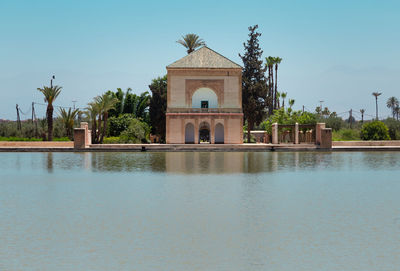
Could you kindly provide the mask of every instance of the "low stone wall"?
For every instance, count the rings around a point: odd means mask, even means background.
[[[72,141],[59,142],[45,141],[0,141],[0,147],[3,148],[3,147],[8,148],[20,148],[18,147],[25,148],[72,148],[74,144]]]
[[[370,146],[389,146],[400,147],[400,140],[394,140],[392,141],[333,141],[332,143],[333,147],[351,147]]]

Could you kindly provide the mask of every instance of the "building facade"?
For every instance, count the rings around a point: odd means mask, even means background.
[[[166,143],[171,144],[196,144],[200,143],[223,144],[243,144],[242,83],[242,67],[207,47],[203,47],[167,66],[167,101],[166,124]]]

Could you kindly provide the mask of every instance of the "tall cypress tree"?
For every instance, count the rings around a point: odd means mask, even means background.
[[[239,54],[243,62],[244,66],[242,76],[242,106],[245,120],[247,120],[247,127],[248,129],[247,134],[248,142],[250,142],[250,131],[264,119],[267,113],[266,109],[268,90],[266,83],[265,74],[266,68],[263,64],[262,55],[263,51],[260,49],[259,44],[258,37],[262,35],[256,31],[259,25],[249,26],[249,38],[246,43],[243,43],[245,51],[243,56]]]
[[[150,118],[152,133],[160,136],[162,141],[165,142],[166,132],[166,119],[167,97],[167,75],[163,76],[165,77],[160,77],[153,79],[151,84],[148,86],[152,93],[152,96],[150,100],[149,109]]]

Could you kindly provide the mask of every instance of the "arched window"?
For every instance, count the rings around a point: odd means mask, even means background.
[[[212,89],[208,88],[199,88],[199,89],[195,91],[192,97],[192,108],[218,108],[218,98],[216,94]]]

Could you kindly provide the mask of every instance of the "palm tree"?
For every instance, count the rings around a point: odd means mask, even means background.
[[[59,114],[66,130],[67,136],[67,137],[71,138],[75,120],[77,116],[79,113],[79,109],[75,109],[71,111],[71,109],[70,107],[68,111],[63,108],[62,107],[59,111]]]
[[[377,92],[373,92],[372,95],[375,97],[376,101],[376,120],[378,120],[378,104],[377,99],[378,101],[378,95],[379,97],[382,93]]]
[[[148,108],[150,101],[151,95],[150,97],[149,92],[146,91],[139,96],[135,96],[137,97],[135,103],[135,111],[134,113],[136,118],[141,118],[143,121],[145,118],[146,109]]]
[[[295,100],[293,99],[289,99],[289,108],[291,109],[293,106],[295,102]]]
[[[90,120],[92,125],[91,126],[91,131],[92,143],[98,143],[98,132],[101,130],[97,128],[97,122],[96,124],[97,115],[99,115],[100,110],[100,106],[98,103],[94,102],[89,102],[87,107],[85,113]]]
[[[48,104],[47,107],[46,114],[48,129],[48,135],[47,140],[52,142],[53,138],[53,113],[54,109],[53,107],[53,103],[61,92],[62,87],[55,85],[57,86],[53,86],[49,87],[45,86],[42,88],[37,88],[44,96],[44,101]]]
[[[282,101],[282,108],[286,107],[285,106],[285,99],[287,96],[287,92],[283,92],[281,93]]]
[[[100,109],[98,118],[99,124],[98,122],[99,128],[100,128],[101,124],[101,120],[103,120],[103,126],[102,128],[103,129],[99,129],[100,139],[100,144],[102,144],[106,133],[107,127],[108,111],[112,109],[115,109],[115,105],[117,104],[119,100],[108,93],[103,94],[103,95],[95,97],[95,100],[97,104],[98,104]]]
[[[268,71],[268,101],[267,105],[269,110],[269,114],[272,115],[274,107],[274,84],[273,79],[274,81],[273,71],[273,67],[275,63],[275,58],[271,56],[269,56],[265,58],[266,62],[266,67]]]
[[[364,118],[365,109],[360,109],[361,117],[362,118],[361,121],[363,124]]]
[[[283,59],[279,57],[275,57],[274,59],[275,67],[275,86],[274,103],[274,109],[277,109],[278,107],[277,102],[278,104],[277,91],[277,78],[278,68],[278,64],[280,64],[282,60]]]
[[[399,120],[400,108],[398,104],[395,109],[395,113],[396,113],[397,120]]]
[[[182,45],[186,48],[187,48],[187,53],[189,54],[191,53],[198,48],[206,45],[205,41],[198,36],[198,35],[192,33],[188,34],[184,35],[186,36],[182,36],[182,39],[176,42]]]
[[[393,118],[394,120],[396,113],[396,107],[399,107],[399,100],[395,97],[390,97],[387,101],[387,107],[392,110]]]

